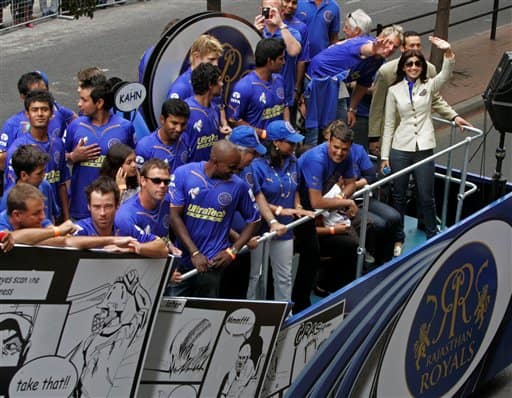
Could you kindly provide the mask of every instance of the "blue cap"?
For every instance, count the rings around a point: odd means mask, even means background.
[[[234,128],[228,138],[229,141],[236,145],[248,148],[252,148],[256,150],[260,155],[265,155],[267,151],[265,147],[261,144],[256,132],[255,129],[247,125],[242,125]]]
[[[48,77],[45,72],[44,72],[40,70],[39,70],[34,71],[39,74],[45,83],[47,87],[48,85],[49,87],[49,81]]]
[[[293,143],[298,144],[304,140],[304,136],[298,133],[293,127],[290,123],[282,120],[276,120],[268,124],[266,131],[267,131],[267,140],[271,141],[278,140],[284,140]]]

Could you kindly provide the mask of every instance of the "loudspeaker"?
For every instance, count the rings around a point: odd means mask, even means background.
[[[512,51],[508,51],[503,54],[502,58],[495,71],[483,95],[486,107],[492,121],[496,129],[501,132],[512,132],[512,119],[511,115],[512,111]]]

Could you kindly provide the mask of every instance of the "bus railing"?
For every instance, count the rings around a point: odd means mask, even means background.
[[[353,194],[351,198],[363,197],[363,202],[361,211],[361,224],[359,236],[359,245],[357,251],[358,255],[356,277],[362,276],[364,260],[366,250],[365,246],[368,215],[369,200],[375,190],[392,181],[396,178],[410,172],[424,164],[445,155],[448,155],[447,175],[441,175],[436,173],[446,180],[444,189],[443,212],[441,227],[444,229],[446,225],[446,209],[448,198],[447,192],[450,182],[460,182],[457,198],[456,223],[460,220],[463,202],[467,196],[476,191],[476,185],[466,182],[467,171],[469,160],[469,145],[475,140],[483,137],[483,131],[473,127],[463,126],[462,129],[476,134],[468,137],[458,143],[454,143],[457,127],[454,122],[433,117],[435,120],[451,126],[450,141],[450,146],[442,150],[423,160],[381,179],[370,185],[365,186]],[[460,180],[451,176],[453,165],[452,152],[462,147],[466,148]],[[286,225],[287,230],[291,230],[300,225],[315,218],[325,210],[320,209],[314,211],[314,217],[304,216]],[[268,232],[257,239],[258,244],[268,244],[273,238],[277,236],[277,232]],[[263,265],[268,267],[268,262],[269,250],[265,246],[263,249]],[[182,275],[182,280],[186,280],[198,273],[196,268]],[[242,254],[250,250],[246,244],[238,253]],[[468,191],[465,190],[466,186],[470,188]]]

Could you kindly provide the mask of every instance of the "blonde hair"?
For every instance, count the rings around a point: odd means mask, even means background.
[[[360,9],[356,9],[356,10],[348,14],[345,19],[345,23],[352,29],[360,29],[362,34],[369,34],[371,30],[372,22],[371,18],[364,10]]]
[[[383,29],[381,33],[380,32],[379,37],[387,37],[393,35],[397,36],[402,44],[403,40],[403,28],[399,25],[392,25]]]
[[[216,53],[218,57],[222,55],[223,51],[222,45],[219,40],[212,36],[207,34],[203,34],[197,39],[193,42],[190,51],[189,62],[192,63],[192,55],[197,52],[200,56],[204,56],[211,52]]]

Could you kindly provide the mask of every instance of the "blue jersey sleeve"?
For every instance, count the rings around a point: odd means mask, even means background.
[[[186,197],[186,192],[184,192],[184,184],[186,176],[186,171],[184,167],[180,167],[175,170],[171,177],[170,191],[171,201],[172,206],[181,207],[185,205]]]
[[[8,149],[15,140],[17,138],[18,132],[20,128],[20,121],[16,114],[7,120],[2,127],[0,131],[0,152],[4,152],[8,150]]]
[[[151,242],[159,237],[151,233],[148,233],[141,227],[136,223],[136,218],[129,212],[124,212],[122,206],[117,213],[115,219],[115,228],[118,232],[118,236],[130,236],[136,239],[139,243]]]
[[[136,162],[139,168],[144,164],[144,162],[151,158],[150,141],[150,136],[146,136],[139,140],[135,148],[136,158]]]
[[[304,161],[300,163],[301,172],[304,178],[306,188],[311,189],[318,190],[322,191],[324,166],[320,159],[313,158],[309,157],[306,165]]]
[[[244,116],[247,108],[250,101],[251,93],[250,85],[246,83],[245,79],[241,79],[235,86],[231,95],[229,103],[228,112],[228,117],[230,120],[237,121],[242,120]]]
[[[260,218],[260,213],[256,204],[255,200],[254,195],[251,189],[245,182],[241,182],[242,185],[240,199],[238,203],[237,209],[246,222],[247,223],[252,223],[258,221]]]

